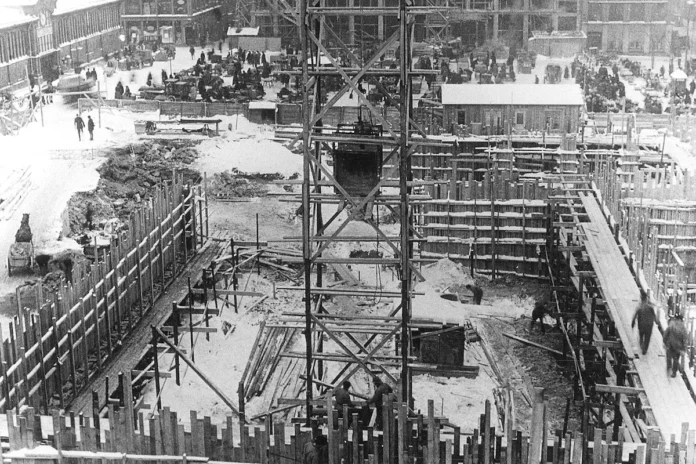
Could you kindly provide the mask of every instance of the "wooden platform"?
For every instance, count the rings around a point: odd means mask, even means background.
[[[614,321],[628,356],[632,358],[653,412],[655,419],[665,441],[669,444],[671,433],[680,436],[682,423],[696,421],[696,405],[690,395],[684,382],[680,376],[672,378],[667,374],[665,352],[660,331],[654,326],[651,341],[647,355],[643,356],[640,351],[637,330],[631,328],[631,322],[640,298],[639,288],[616,242],[598,202],[594,196],[581,193],[582,203],[591,221],[582,225],[586,236],[585,245],[590,259],[606,299],[607,307]],[[634,358],[637,353],[640,357]]]

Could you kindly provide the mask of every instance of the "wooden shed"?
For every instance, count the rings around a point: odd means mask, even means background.
[[[277,110],[276,103],[264,101],[255,101],[253,102],[249,102],[248,107],[248,118],[250,122],[261,124],[276,124],[276,116]]]
[[[586,34],[581,31],[554,31],[550,33],[545,31],[533,31],[532,36],[528,40],[528,50],[553,58],[568,57],[573,57],[581,52],[585,49],[587,40]]]
[[[230,27],[227,32],[230,47],[246,50],[267,51],[274,51],[279,52],[281,49],[281,37],[267,37],[259,36],[260,27]]]
[[[577,85],[521,84],[477,85],[472,84],[442,84],[443,123],[446,130],[453,130],[457,126],[467,126],[473,135],[506,134],[510,128],[513,133],[523,133],[531,131],[545,131],[549,133],[577,133],[584,104],[581,88]]]

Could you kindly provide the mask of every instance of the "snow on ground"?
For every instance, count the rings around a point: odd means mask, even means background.
[[[222,133],[222,137],[211,138],[203,141],[198,148],[201,155],[195,164],[196,168],[210,175],[234,169],[244,173],[251,174],[255,173],[266,174],[279,173],[286,178],[302,172],[302,157],[293,153],[284,146],[271,140],[273,132],[265,127],[249,122],[244,116],[224,116],[222,126],[226,128],[232,128],[232,131]]]

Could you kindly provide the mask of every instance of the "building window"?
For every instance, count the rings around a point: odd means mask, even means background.
[[[141,0],[126,0],[125,5],[125,13],[127,14],[131,14],[135,15],[141,13]]]
[[[602,21],[601,14],[602,11],[599,4],[591,3],[590,5],[589,3],[588,14],[588,21]]]
[[[666,9],[665,4],[652,4],[652,14],[651,21],[658,22],[665,22],[667,18],[665,11]]]
[[[158,5],[158,10],[159,14],[172,14],[173,10],[173,7],[172,0],[159,0]]]
[[[515,125],[518,126],[525,126],[525,112],[523,111],[516,111],[515,114]]]
[[[646,19],[645,5],[635,3],[637,4],[629,4],[629,15],[630,21],[645,21]]]
[[[571,16],[564,17],[559,17],[558,28],[561,31],[575,31],[577,25],[576,18]]]
[[[464,110],[458,110],[457,113],[457,124],[460,125],[466,125],[466,111]]]
[[[624,4],[609,4],[609,16],[608,21],[624,21]]]

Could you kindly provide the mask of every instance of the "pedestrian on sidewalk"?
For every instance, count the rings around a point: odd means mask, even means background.
[[[667,373],[671,372],[671,377],[676,377],[678,371],[680,366],[680,361],[682,353],[686,350],[688,338],[688,334],[681,314],[677,314],[675,317],[671,318],[665,331],[663,337],[663,342],[666,349],[667,369]]]
[[[192,44],[189,49],[189,50],[191,57],[192,61],[194,59],[195,51],[194,47],[193,46]]]
[[[91,117],[92,116],[88,116],[87,128],[90,136],[90,141],[93,141],[93,134],[95,126],[95,125]]]
[[[83,130],[85,126],[85,124],[82,118],[81,118],[79,114],[77,114],[75,119],[74,120],[74,124],[77,130],[78,136],[79,141],[81,141],[81,135]]]
[[[637,320],[638,322],[639,340],[641,349],[644,356],[647,352],[652,333],[653,326],[655,319],[655,310],[648,297],[647,293],[641,290],[641,301],[637,308],[633,318],[631,327],[634,328]]]

